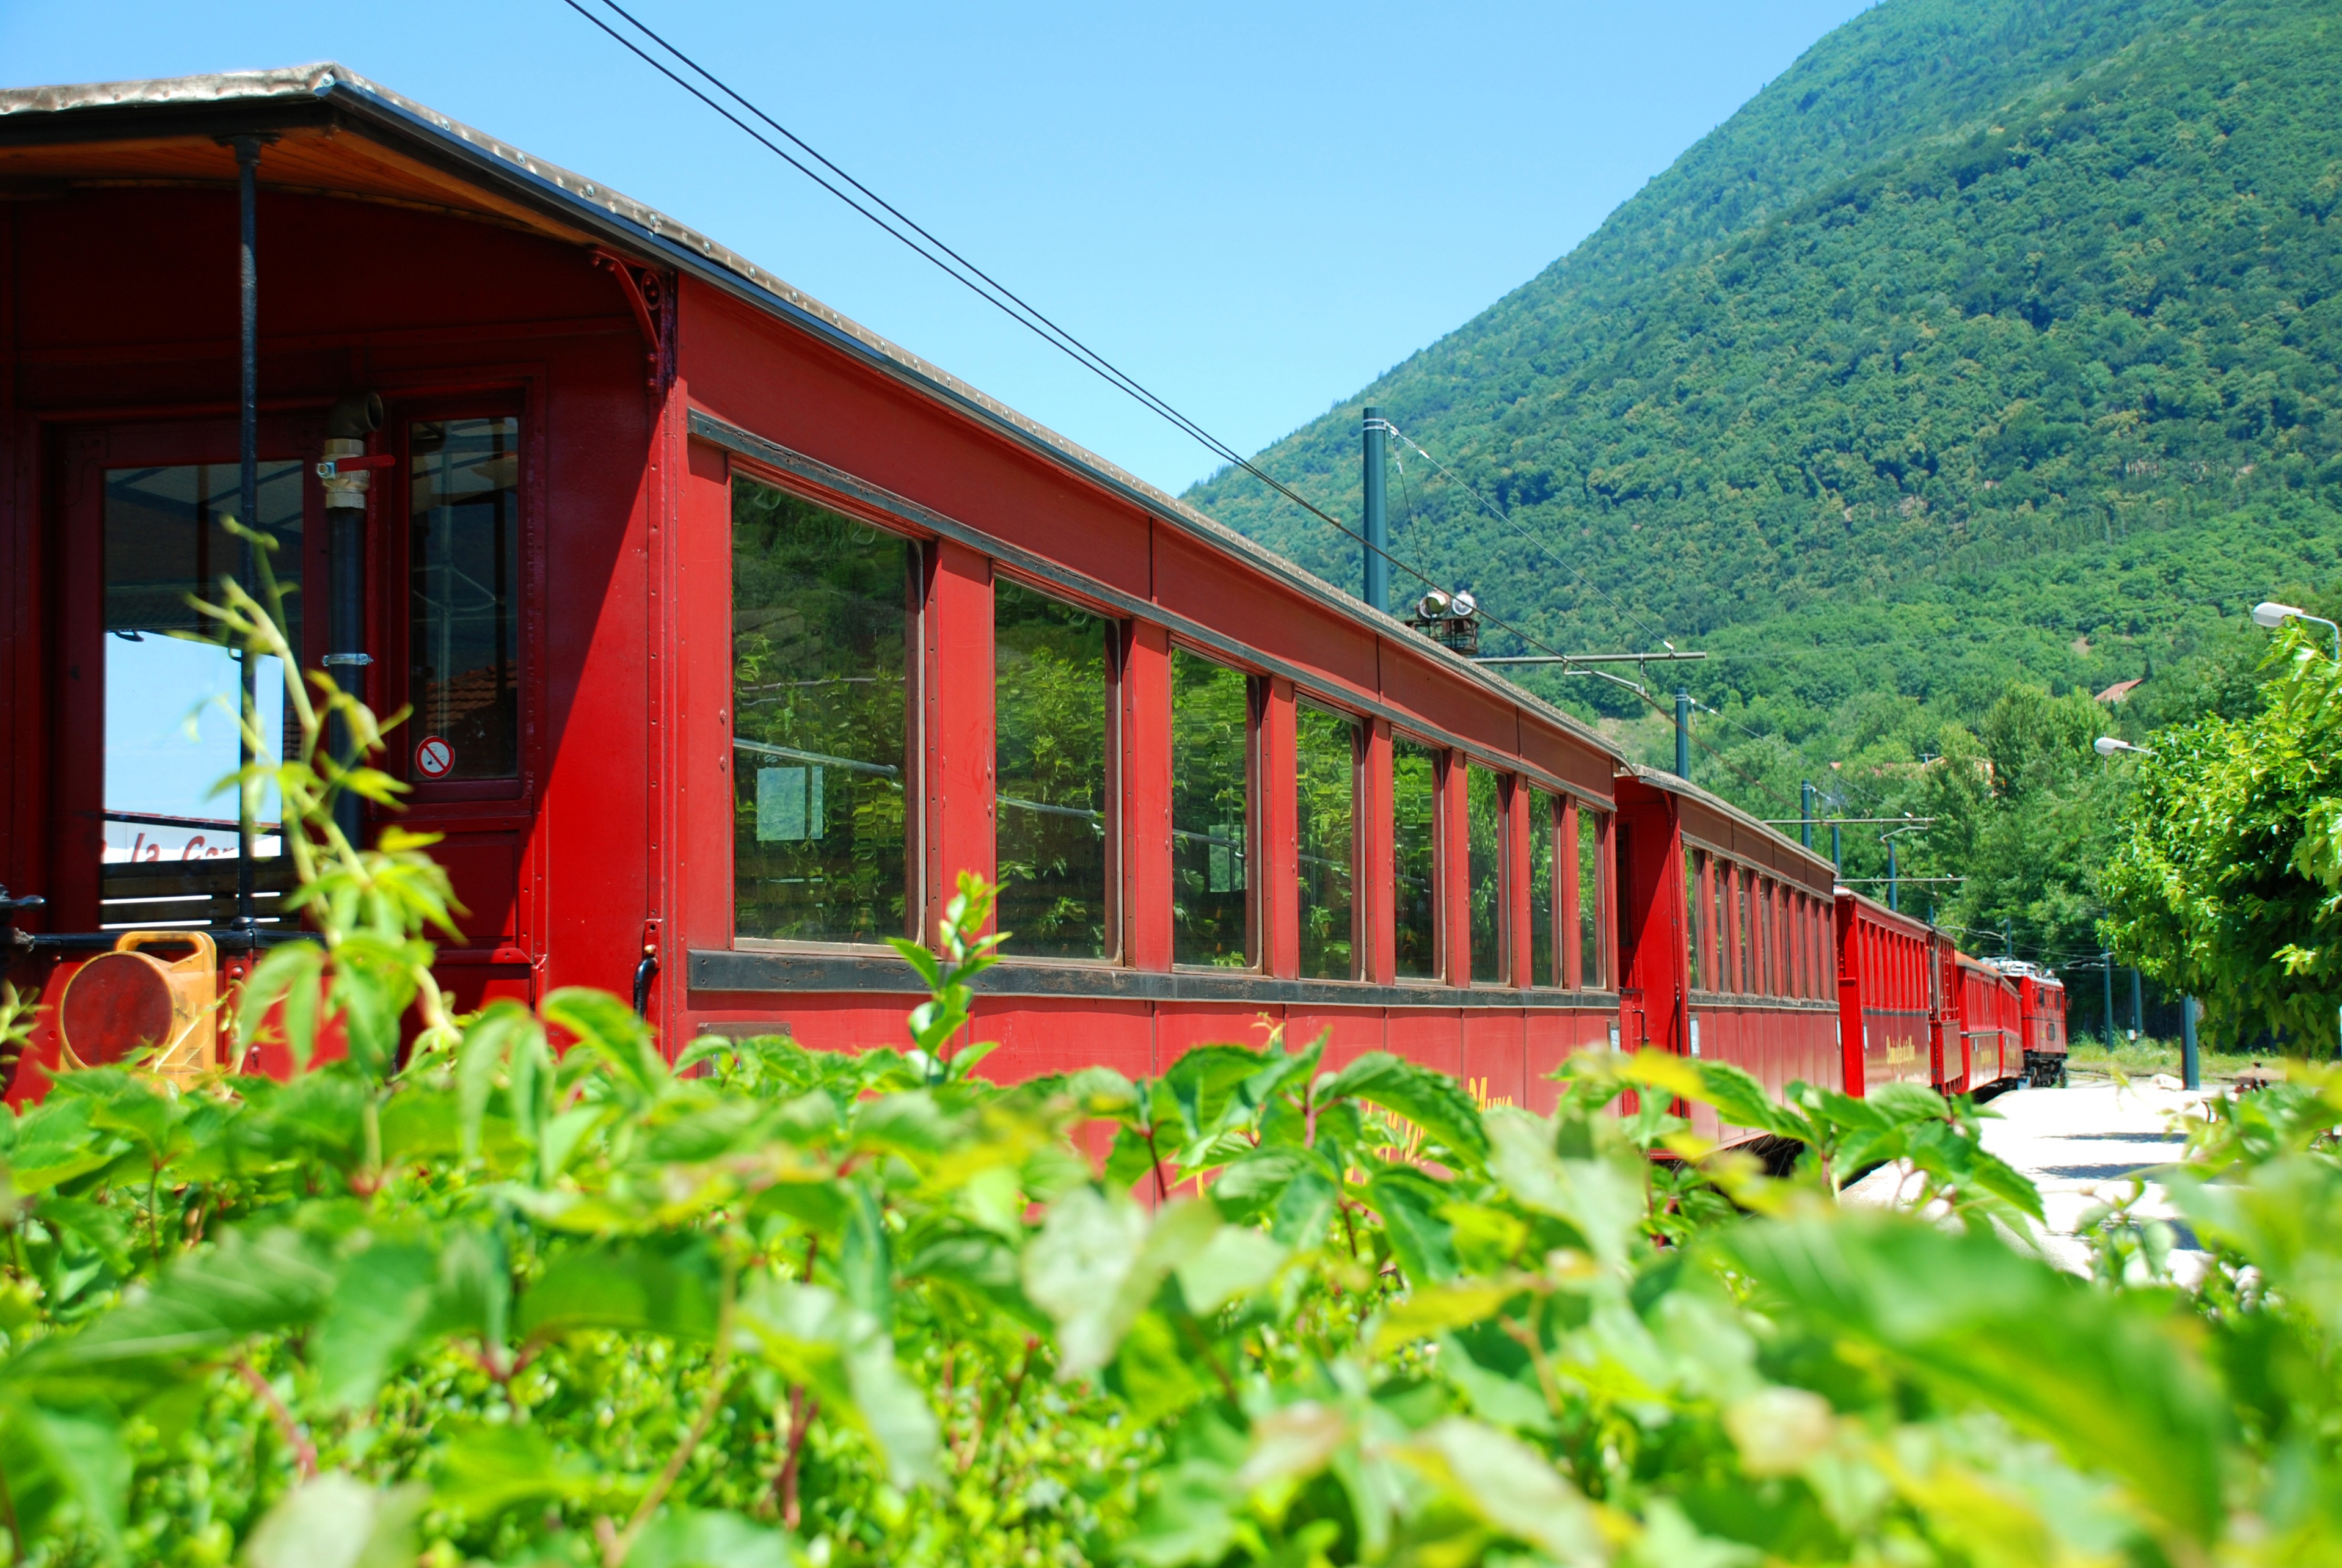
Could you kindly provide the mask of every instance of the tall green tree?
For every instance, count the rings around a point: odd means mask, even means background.
[[[2342,672],[2324,641],[2297,626],[2281,633],[2268,651],[2261,711],[2240,722],[2217,715],[2157,734],[2123,818],[2123,841],[2104,881],[2113,914],[2106,926],[2120,955],[2168,987],[2202,998],[2214,1026],[2243,1037],[2276,1029],[2323,1054],[2335,1049],[2342,989]]]

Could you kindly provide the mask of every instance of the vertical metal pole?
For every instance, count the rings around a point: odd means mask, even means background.
[[[257,342],[256,170],[262,144],[256,136],[236,136],[233,145],[238,168],[239,210],[240,394],[240,523],[247,530],[257,527]],[[236,869],[235,924],[249,934],[255,926],[254,860],[255,837],[252,792],[238,785],[239,844]],[[249,769],[255,758],[245,726],[257,723],[256,659],[249,649],[239,651],[244,724],[239,727],[239,766]],[[238,581],[247,594],[255,592],[255,547],[248,537],[239,542]]]
[[[1376,406],[1366,406],[1364,411],[1364,533],[1366,537],[1363,595],[1367,604],[1380,612],[1389,610],[1389,545],[1386,486],[1385,425]]]
[[[2142,978],[2138,969],[2133,965],[2130,974],[2130,994],[2131,1032],[2136,1036],[2143,1036]]]
[[[1809,851],[1813,845],[1814,810],[1816,792],[1811,781],[1801,781],[1801,844]]]
[[[1690,743],[1689,731],[1691,701],[1686,689],[1679,688],[1676,695],[1675,709],[1676,737],[1675,742],[1675,771],[1679,777],[1688,780],[1690,776]]]
[[[1834,823],[1830,824],[1831,857],[1834,867],[1842,870],[1843,864],[1840,824]]]
[[[1896,843],[1891,835],[1886,840],[1889,857],[1888,874],[1889,909],[1899,913],[1899,894],[1898,870]]]
[[[2110,1053],[2116,1048],[2116,1032],[2112,980],[2113,968],[2110,952],[2102,952],[2103,996],[2105,1008],[2104,1020],[2104,1038]]]
[[[2197,1025],[2197,1005],[2195,998],[2189,996],[2182,998],[2183,1047],[2182,1052],[2183,1083],[2185,1087],[2191,1090],[2200,1088],[2200,1063]]]

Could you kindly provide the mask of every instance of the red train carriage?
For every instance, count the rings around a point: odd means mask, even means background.
[[[2067,994],[2061,981],[2050,971],[2024,962],[2003,960],[1999,965],[2016,986],[2022,1052],[2020,1070],[2025,1081],[2038,1086],[2059,1086],[2067,1080]]]
[[[976,1025],[1012,1075],[1093,1062],[1149,1074],[1196,1041],[1332,1031],[1336,1056],[1385,1046],[1466,1076],[1491,1098],[1540,1100],[1552,1066],[1618,1026],[1609,840],[1616,755],[1583,725],[905,353],[677,223],[332,66],[0,95],[0,883],[47,904],[22,912],[12,977],[56,995],[78,967],[135,927],[203,928],[228,980],[286,929],[285,862],[265,819],[246,834],[206,787],[235,764],[225,713],[180,722],[239,678],[187,605],[236,559],[221,517],[238,513],[275,539],[304,660],[326,661],[382,712],[414,706],[389,758],[468,912],[438,971],[462,1005],[581,983],[636,994],[665,1037],[783,1028],[816,1045],[899,1042],[912,979],[881,939],[928,931],[963,869],[1000,880],[1010,959],[987,978]],[[1715,1028],[1750,1060],[1811,1057],[1810,904],[1827,890],[1815,864],[1713,812],[1698,833],[1752,879],[1748,971]],[[255,233],[254,316],[242,314],[239,234]],[[53,1012],[29,1061],[59,1059]],[[83,1060],[124,1047],[91,1024]],[[255,394],[247,452],[238,388]]]
[[[1621,993],[1621,1021],[1626,1040],[1746,1069],[1777,1094],[1794,1080],[1837,1087],[1840,1082],[1831,918],[1831,864],[1685,780],[1649,770],[1629,767],[1617,784],[1621,951],[1628,955]],[[1695,1108],[1695,1125],[1712,1137],[1721,1132],[1706,1108]]]
[[[1935,1058],[1936,1020],[1940,1003],[1941,965],[1936,955],[1939,936],[1929,925],[1841,887],[1835,893],[1839,1024],[1846,1091],[1857,1094],[1891,1081],[1933,1084],[1941,1081],[1941,1069]]]
[[[2021,1018],[2017,985],[1990,964],[1961,954],[1957,959],[1962,1032],[1967,1048],[1973,1087],[2017,1082],[2024,1076]]]
[[[1931,1027],[1931,1050],[1937,1088],[1947,1094],[1970,1093],[1982,1080],[1976,1076],[1980,1067],[1974,1058],[1965,1025],[1966,995],[1960,981],[1962,957],[1951,939],[1940,931],[1931,931],[1929,960],[1931,985],[1937,1001]]]

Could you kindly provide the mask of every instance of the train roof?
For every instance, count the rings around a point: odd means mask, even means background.
[[[0,89],[0,188],[22,195],[91,182],[229,185],[237,175],[223,135],[259,132],[275,137],[264,160],[264,188],[390,203],[485,219],[574,245],[604,246],[645,265],[683,271],[814,335],[968,418],[1376,632],[1409,653],[1530,712],[1616,763],[1619,753],[1592,727],[1507,679],[1426,638],[1408,626],[833,309],[711,238],[604,185],[535,157],[330,62],[302,65],[134,81]]]

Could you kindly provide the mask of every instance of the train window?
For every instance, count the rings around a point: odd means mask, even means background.
[[[1352,720],[1305,704],[1297,704],[1296,724],[1296,777],[1297,798],[1297,908],[1301,977],[1319,979],[1353,979],[1358,975],[1356,882],[1358,725]]]
[[[413,423],[408,429],[410,572],[409,700],[415,710],[407,726],[421,754],[425,740],[438,738],[445,764],[427,774],[431,782],[512,778],[519,774],[518,660],[519,514],[517,418],[499,416]]]
[[[1703,968],[1700,913],[1704,901],[1701,894],[1701,874],[1708,857],[1697,851],[1686,849],[1683,854],[1685,920],[1683,927],[1686,940],[1687,986],[1693,990],[1707,989]]]
[[[1437,827],[1438,753],[1421,744],[1398,736],[1392,744],[1393,848],[1395,932],[1394,946],[1395,974],[1401,978],[1437,978],[1442,973],[1438,924],[1439,847]]]
[[[734,686],[731,759],[735,798],[735,924],[745,939],[873,943],[910,930],[904,777],[906,738],[906,680],[916,549],[909,541],[768,485],[737,477],[732,490]]]
[[[1506,927],[1507,879],[1504,874],[1506,849],[1506,780],[1486,767],[1468,765],[1464,768],[1466,816],[1470,976],[1473,981],[1503,984],[1508,977]]]
[[[1012,934],[1004,947],[1016,954],[1055,958],[1103,959],[1114,954],[1107,899],[1112,836],[1108,808],[1109,645],[1116,628],[1102,618],[1004,579],[995,584],[996,864],[998,926]]]
[[[1610,980],[1604,941],[1605,928],[1601,917],[1608,880],[1602,843],[1604,814],[1581,806],[1576,814],[1577,823],[1576,893],[1578,932],[1579,985],[1589,990],[1608,989]]]
[[[1247,869],[1251,856],[1252,682],[1239,672],[1176,647],[1172,654],[1172,795],[1174,960],[1176,964],[1241,969],[1254,963]]]
[[[1558,981],[1556,930],[1557,890],[1555,859],[1556,835],[1560,803],[1553,794],[1530,787],[1528,795],[1529,877],[1530,984],[1534,986],[1554,986]]]
[[[224,522],[241,515],[239,467],[232,464],[109,468],[104,474],[102,534],[104,675],[100,876],[103,921],[204,924],[231,917],[241,825],[236,793],[214,787],[239,766],[244,660],[212,636],[216,625],[193,607],[196,599],[219,603],[221,577],[237,571],[242,547]],[[290,592],[285,601],[289,644],[303,649],[301,577],[303,533],[301,464],[275,459],[259,464],[256,528],[276,544],[269,566]],[[282,856],[277,789],[270,783],[257,800],[253,854],[259,862],[260,919],[271,924],[292,874]],[[284,751],[290,704],[277,658],[251,660],[263,761]]]

